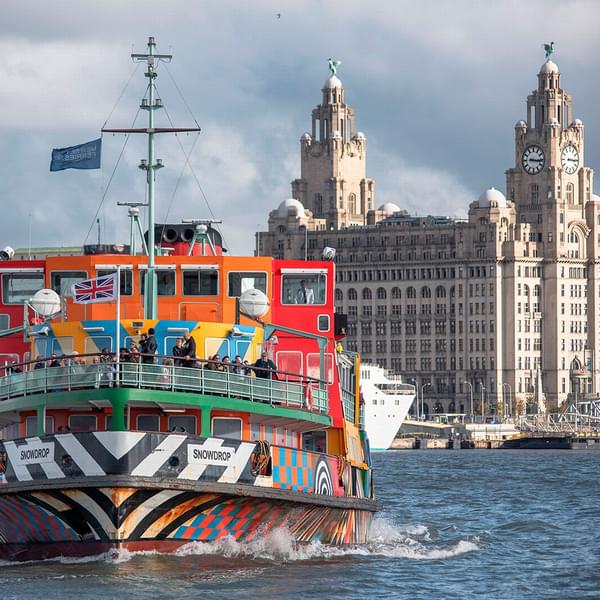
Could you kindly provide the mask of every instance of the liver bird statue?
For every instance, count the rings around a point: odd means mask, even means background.
[[[335,60],[331,58],[328,59],[328,64],[330,72],[331,72],[331,76],[336,76],[337,68],[341,63],[341,61]]]
[[[546,57],[547,61],[554,52],[554,43],[553,41],[548,44],[543,44],[543,45],[545,52],[545,59]]]

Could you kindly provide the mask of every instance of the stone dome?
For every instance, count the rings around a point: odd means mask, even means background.
[[[306,141],[311,141],[312,139],[312,137],[310,133],[306,132],[301,136],[301,140]]]
[[[304,215],[305,209],[301,202],[294,198],[290,198],[285,200],[279,205],[278,210],[278,216],[281,218],[296,217]]]
[[[341,88],[343,87],[342,84],[341,80],[334,75],[333,75],[327,79],[324,85],[324,89],[328,89]]]
[[[581,120],[577,118],[573,121],[573,125],[576,127],[583,127],[583,124]]]
[[[592,194],[592,201],[596,202],[600,202],[600,196],[596,195],[597,194]]]
[[[543,64],[540,70],[540,74],[560,73],[558,66],[552,61],[548,59]]]
[[[491,187],[484,192],[478,199],[478,204],[479,208],[483,208],[496,207],[503,208],[507,207],[507,202],[505,197],[503,193],[493,187]]]
[[[382,212],[387,216],[393,215],[394,214],[400,211],[400,209],[396,204],[389,202],[387,202],[379,206],[377,210]]]
[[[524,120],[520,120],[515,124],[515,128],[527,128],[527,125],[525,121]]]
[[[355,136],[358,139],[365,139],[365,135],[362,131],[358,131]]]

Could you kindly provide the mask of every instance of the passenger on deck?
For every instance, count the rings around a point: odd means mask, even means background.
[[[260,359],[255,362],[254,367],[254,372],[257,378],[273,379],[277,378],[276,372],[277,368],[274,362],[268,358],[268,352],[263,352]]]
[[[7,372],[12,373],[22,373],[22,369],[19,367],[18,362],[19,361],[15,360],[7,367]]]
[[[155,360],[155,356],[157,349],[157,343],[154,328],[149,328],[145,343],[145,347],[142,351],[142,362],[146,364],[154,364]]]
[[[57,357],[56,353],[52,353],[48,364],[48,367],[59,367],[61,366],[60,361]]]
[[[190,332],[187,330],[184,334],[184,339],[183,346],[185,361],[182,366],[192,367],[194,366],[196,355],[196,344],[194,339]]]
[[[246,368],[242,360],[240,355],[236,355],[234,362],[232,366],[232,371],[237,374],[242,375],[246,375]]]
[[[185,355],[185,351],[183,346],[184,340],[182,337],[176,339],[176,342],[171,351],[173,356],[175,357],[174,362],[174,366],[178,367],[185,366],[183,358]]]
[[[222,363],[223,371],[232,371],[233,367],[229,357],[227,355],[223,357]]]
[[[46,368],[46,363],[43,356],[39,355],[36,357],[36,361],[34,366],[34,370]]]

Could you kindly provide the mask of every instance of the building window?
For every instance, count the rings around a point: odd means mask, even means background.
[[[532,184],[530,188],[531,205],[532,204],[538,204],[539,200],[539,186],[536,184]]]
[[[566,187],[566,199],[568,204],[573,204],[574,202],[574,186],[572,183],[568,183]]]

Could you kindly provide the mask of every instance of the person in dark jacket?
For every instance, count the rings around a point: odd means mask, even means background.
[[[183,342],[184,342],[183,338],[177,338],[176,342],[171,351],[174,358],[174,366],[179,367],[184,366],[184,360],[181,359],[185,356],[185,351],[183,346]]]
[[[189,331],[184,332],[184,341],[183,345],[185,361],[182,366],[192,367],[194,366],[196,357],[196,344],[194,339]]]
[[[153,364],[155,360],[155,356],[157,349],[157,343],[154,328],[149,328],[145,346],[145,352],[142,357],[142,361],[147,364]]]
[[[255,368],[253,369],[257,378],[273,379],[277,378],[276,374],[277,368],[274,362],[268,358],[268,352],[263,352],[260,359],[255,362],[254,366]]]

